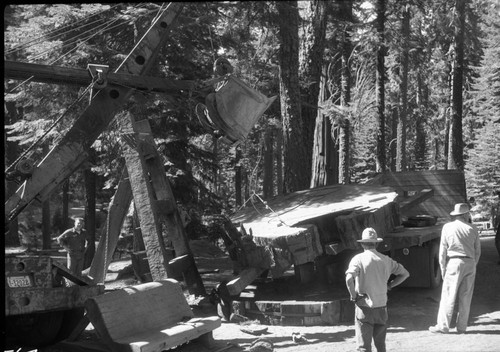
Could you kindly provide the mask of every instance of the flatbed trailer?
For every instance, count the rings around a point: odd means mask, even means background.
[[[335,276],[343,275],[348,261],[354,254],[362,250],[358,242],[364,228],[373,227],[384,240],[378,247],[379,251],[388,254],[407,268],[411,277],[402,285],[412,287],[437,287],[441,282],[438,253],[442,226],[448,219],[454,204],[466,201],[464,174],[458,170],[433,170],[384,174],[367,184],[334,185],[310,189],[255,203],[231,217],[233,222],[252,235],[252,239],[258,246],[270,248],[271,259],[255,261],[260,265],[270,263],[271,274],[278,276],[292,264],[301,282],[308,282],[322,266],[335,265]],[[253,277],[245,272],[238,289]]]
[[[397,231],[389,233],[383,238],[389,248],[388,253],[392,258],[402,264],[410,273],[410,277],[401,284],[402,287],[429,287],[433,288],[438,286],[442,281],[439,263],[439,246],[442,227],[444,223],[439,223],[431,226],[419,227],[406,227]]]

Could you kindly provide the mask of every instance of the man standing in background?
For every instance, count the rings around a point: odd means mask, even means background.
[[[469,207],[467,203],[458,203],[450,214],[452,217],[452,221],[444,225],[442,230],[439,255],[439,259],[443,281],[441,297],[437,320],[437,325],[429,327],[429,331],[435,333],[449,333],[450,326],[455,306],[455,301],[458,297],[458,312],[456,325],[458,333],[465,333],[467,328],[471,302],[473,293],[476,271],[476,267],[481,253],[481,249],[479,235],[476,227],[469,223],[470,216],[469,211]]]
[[[70,271],[79,276],[81,276],[83,270],[84,262],[84,255],[87,242],[86,237],[85,231],[83,228],[83,218],[74,218],[74,227],[69,229],[64,232],[57,238],[57,242],[67,251],[67,266]]]

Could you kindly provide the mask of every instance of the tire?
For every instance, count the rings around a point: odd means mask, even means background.
[[[6,348],[15,350],[22,347],[27,348],[39,348],[54,344],[67,338],[74,330],[84,316],[84,307],[69,310],[19,315],[6,317]]]
[[[5,341],[7,349],[15,349],[23,347],[28,348],[40,348],[55,343],[63,321],[64,311],[56,311],[52,312],[37,313],[9,316],[5,318],[6,328]]]
[[[441,271],[439,263],[439,241],[434,241],[429,242],[429,268],[430,288],[436,288],[441,284],[442,280]]]

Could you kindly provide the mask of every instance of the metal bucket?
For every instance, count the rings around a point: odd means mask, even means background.
[[[245,139],[255,124],[262,115],[275,100],[276,96],[269,98],[257,91],[247,86],[244,82],[233,76],[228,75],[226,80],[218,84],[216,92],[208,95],[205,100],[209,119],[208,123],[213,129],[220,130],[230,142],[234,143]]]

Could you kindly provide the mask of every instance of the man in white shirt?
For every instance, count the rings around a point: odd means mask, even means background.
[[[481,250],[479,235],[476,227],[469,223],[470,214],[468,204],[464,203],[458,203],[450,214],[452,217],[452,221],[444,225],[442,230],[439,255],[439,259],[443,281],[441,299],[437,319],[437,325],[429,327],[429,331],[436,333],[449,333],[450,326],[455,306],[455,302],[458,296],[458,312],[456,326],[458,333],[465,333],[467,328],[471,302],[473,293],[476,271],[476,266],[480,258]]]
[[[362,234],[362,239],[358,241],[365,250],[351,259],[346,274],[346,284],[352,301],[356,303],[355,314],[355,330],[358,347],[357,351],[370,352],[372,339],[378,352],[386,352],[385,340],[387,328],[386,323],[388,318],[387,309],[387,291],[401,283],[409,277],[408,271],[400,264],[376,250],[376,245],[384,240],[377,237],[376,231],[372,228],[366,228]],[[391,274],[395,275],[394,279],[388,283]]]

